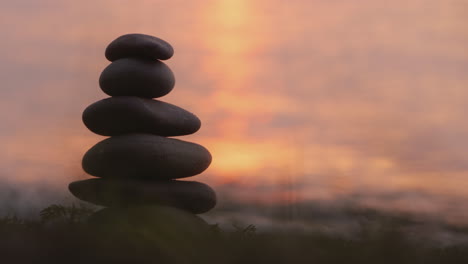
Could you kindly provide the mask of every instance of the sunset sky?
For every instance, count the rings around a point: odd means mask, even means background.
[[[232,194],[239,199],[266,202],[286,202],[308,200],[329,200],[360,196],[365,204],[389,209],[412,210],[445,215],[453,221],[468,221],[468,154],[468,126],[464,120],[468,109],[468,4],[465,0],[295,0],[208,0],[192,1],[170,0],[104,0],[98,1],[19,0],[0,2],[0,23],[2,31],[0,46],[0,122],[0,181],[11,186],[51,186],[57,190],[65,190],[68,182],[89,177],[80,168],[82,154],[104,137],[92,134],[81,122],[81,113],[89,104],[107,97],[98,87],[100,72],[110,63],[104,58],[104,49],[115,37],[128,33],[143,33],[157,36],[170,42],[175,47],[175,56],[166,62],[176,75],[176,85],[173,92],[160,99],[193,112],[202,120],[202,128],[194,135],[180,138],[204,145],[213,154],[213,163],[205,173],[191,179],[208,183],[216,189],[229,191],[230,186],[237,186]]]

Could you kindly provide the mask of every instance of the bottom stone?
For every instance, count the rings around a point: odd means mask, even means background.
[[[165,248],[169,246],[175,249],[182,247],[185,243],[187,248],[193,248],[193,239],[208,239],[213,233],[213,228],[201,218],[185,211],[170,207],[164,206],[134,206],[136,207],[114,208],[105,208],[93,214],[88,221],[90,226],[101,232],[109,234],[109,239],[108,243],[119,243],[121,238],[127,241],[137,240],[138,241],[144,240],[152,243],[160,244]]]
[[[80,199],[89,202],[100,205],[114,207],[137,205],[162,205],[171,206],[197,214],[206,212],[213,208],[216,204],[216,193],[207,185],[202,183],[191,181],[178,181],[174,180],[158,181],[115,180],[103,179],[90,179],[81,181],[74,182],[69,185],[69,189],[71,193]]]

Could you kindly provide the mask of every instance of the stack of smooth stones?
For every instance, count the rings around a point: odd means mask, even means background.
[[[94,145],[83,157],[82,166],[85,172],[97,178],[74,182],[69,185],[69,190],[78,198],[95,204],[108,207],[96,213],[94,218],[116,221],[116,215],[128,222],[132,218],[151,223],[156,219],[163,225],[162,221],[185,221],[190,218],[194,221],[202,220],[194,215],[206,212],[216,206],[216,193],[207,185],[193,181],[181,181],[176,179],[197,175],[207,169],[211,162],[211,156],[207,149],[200,145],[167,137],[187,135],[194,133],[201,127],[200,120],[193,114],[174,105],[153,99],[164,96],[172,90],[175,84],[175,78],[169,67],[159,60],[166,60],[172,57],[174,52],[170,44],[163,40],[152,36],[140,34],[126,34],[111,42],[105,52],[106,58],[112,62],[102,73],[99,80],[100,87],[104,92],[112,97],[101,100],[87,107],[83,114],[83,123],[94,133],[110,137]]]

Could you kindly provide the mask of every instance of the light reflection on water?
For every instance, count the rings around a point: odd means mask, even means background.
[[[204,126],[197,134],[186,138],[207,146],[215,157],[212,166],[199,180],[216,185],[237,183],[244,184],[243,198],[271,202],[291,199],[288,188],[294,193],[294,199],[332,199],[364,195],[366,204],[385,208],[430,211],[443,214],[463,211],[468,189],[465,180],[468,164],[465,153],[467,129],[464,120],[467,103],[468,65],[466,17],[461,10],[467,6],[463,1],[377,1],[373,0],[339,1],[289,1],[206,0],[202,1],[97,1],[95,9],[85,2],[67,4],[51,1],[38,12],[26,1],[2,7],[2,19],[17,26],[5,29],[0,76],[8,89],[2,89],[0,118],[7,124],[0,139],[4,147],[0,164],[8,181],[33,182],[47,174],[47,180],[63,188],[67,182],[82,176],[79,167],[81,155],[100,138],[89,133],[80,122],[81,111],[92,102],[105,97],[97,87],[98,74],[107,64],[102,54],[107,43],[118,35],[129,32],[141,32],[159,36],[173,43],[176,49],[175,57],[167,62],[177,75],[175,91],[162,99],[186,108],[200,116]],[[457,218],[468,216],[458,213]]]

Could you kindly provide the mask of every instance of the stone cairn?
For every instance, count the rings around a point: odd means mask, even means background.
[[[174,52],[170,44],[163,40],[152,36],[140,34],[129,34],[119,37],[109,44],[104,54],[111,63],[102,73],[99,80],[100,87],[104,92],[112,97],[101,100],[87,107],[83,114],[83,123],[94,133],[110,137],[94,145],[83,157],[82,166],[85,172],[98,178],[74,182],[69,185],[70,192],[81,200],[108,207],[95,214],[115,210],[124,215],[132,214],[145,215],[145,210],[164,211],[164,215],[179,216],[193,215],[207,212],[216,205],[216,193],[208,186],[199,182],[174,180],[197,175],[207,169],[211,162],[211,156],[207,149],[199,145],[167,137],[187,135],[197,132],[201,125],[200,120],[193,114],[174,105],[153,99],[164,96],[172,90],[175,84],[175,78],[169,67],[159,60],[166,60],[172,57]]]

